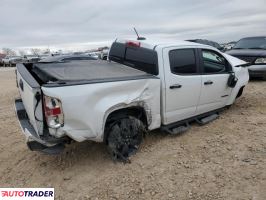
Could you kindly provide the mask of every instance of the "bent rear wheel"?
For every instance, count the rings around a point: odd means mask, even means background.
[[[121,161],[128,161],[129,156],[136,153],[142,141],[144,132],[145,132],[145,128],[143,124],[140,120],[136,118],[131,116],[126,117],[114,120],[113,122],[109,123],[107,129],[108,133],[107,142],[108,149],[111,154],[113,158],[113,159]]]

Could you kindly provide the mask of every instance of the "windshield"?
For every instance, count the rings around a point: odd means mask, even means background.
[[[239,40],[233,48],[234,49],[266,49],[266,37],[262,37],[260,38],[248,38]]]

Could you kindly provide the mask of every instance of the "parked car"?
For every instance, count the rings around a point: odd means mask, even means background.
[[[6,57],[2,59],[2,62],[3,66],[11,66],[9,67],[16,65],[18,63],[20,63],[24,60],[19,56],[6,56]]]
[[[94,52],[89,52],[91,53],[87,53],[85,54],[96,59],[100,58],[99,57],[99,55],[98,54]]]
[[[40,59],[41,58],[37,55],[24,55],[23,58],[23,62],[26,63],[34,63],[39,61]]]
[[[109,49],[103,49],[100,55],[100,59],[105,60],[107,60],[109,51]]]
[[[72,140],[79,142],[90,140],[98,142],[104,142],[115,159],[127,160],[129,156],[137,150],[141,144],[144,132],[160,128],[171,134],[178,134],[190,128],[189,123],[195,120],[200,124],[204,124],[217,118],[220,111],[234,103],[235,99],[241,95],[245,86],[248,82],[249,76],[246,68],[241,66],[247,63],[209,46],[183,41],[177,41],[169,43],[133,40],[117,40],[112,45],[109,54],[109,61],[99,60],[90,60],[86,62],[76,61],[53,63],[21,64],[17,65],[17,81],[21,98],[15,101],[16,112],[23,132],[27,139],[28,147],[32,150],[37,150],[49,153],[57,153],[63,150],[64,144]]]
[[[47,54],[41,54],[37,56],[41,59],[39,60],[41,60],[51,56],[49,53],[45,53]]]
[[[40,63],[44,63],[59,62],[64,62],[76,60],[95,60],[97,59],[89,55],[75,54],[71,54],[73,55],[67,55],[51,56],[47,57],[39,61]]]
[[[238,58],[250,63],[251,66],[248,67],[250,77],[253,78],[262,78],[266,81],[266,36],[262,36],[264,37],[250,37],[244,38],[238,41],[232,50],[225,52],[227,53]]]
[[[233,41],[232,41],[228,43],[226,43],[224,47],[225,51],[230,50],[234,47],[237,42]]]
[[[4,54],[0,53],[0,65],[3,65],[3,63],[2,59],[6,57],[6,54]]]
[[[223,47],[218,43],[213,41],[202,39],[193,39],[189,40],[186,41],[188,41],[202,44],[209,45],[216,48],[221,51],[224,51],[225,50],[224,47]]]

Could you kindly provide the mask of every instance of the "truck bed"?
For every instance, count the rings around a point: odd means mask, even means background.
[[[89,61],[73,61],[61,63],[38,63],[34,64],[31,71],[40,79],[42,83],[52,86],[52,85],[65,84],[92,83],[112,81],[139,79],[148,78],[154,77],[154,76],[145,72],[117,63],[99,60],[91,60]]]

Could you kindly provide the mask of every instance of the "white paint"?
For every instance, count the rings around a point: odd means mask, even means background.
[[[159,74],[157,79],[145,79],[124,81],[110,82],[91,84],[57,87],[41,87],[44,94],[61,100],[64,116],[64,126],[55,131],[49,132],[59,138],[66,135],[79,142],[86,140],[92,140],[101,142],[103,139],[105,123],[107,118],[113,111],[137,105],[144,107],[150,120],[149,127],[149,131],[158,128],[163,124],[167,124],[195,116],[196,115],[220,108],[233,103],[240,88],[248,83],[249,77],[247,69],[235,66],[246,63],[238,59],[220,52],[216,49],[209,46],[188,42],[163,43],[165,44],[148,42],[144,41],[141,46],[152,49],[155,48],[158,54]],[[229,74],[217,75],[202,75],[184,76],[172,74],[170,71],[168,52],[173,49],[180,49],[183,48],[200,48],[209,49],[218,52],[224,56],[232,66],[234,72],[239,80],[235,88],[232,89],[227,86],[227,82]],[[28,89],[29,94],[22,97],[24,104],[29,115],[32,124],[36,127],[32,114],[33,112],[34,101],[30,100],[33,96]],[[169,87],[174,84],[179,84],[183,86],[179,89],[170,90]],[[216,83],[207,87],[203,83],[207,80],[211,80]],[[225,95],[229,97],[220,97]]]
[[[123,81],[81,85],[75,86],[70,86],[53,88],[43,87],[42,86],[43,94],[57,98],[61,100],[64,116],[64,127],[61,128],[54,134],[59,137],[66,135],[77,141],[89,140],[102,141],[103,138],[104,126],[106,119],[111,112],[123,108],[138,105],[145,105],[145,109],[151,111],[151,122],[148,129],[152,129],[160,127],[160,79],[141,79],[139,80]]]

